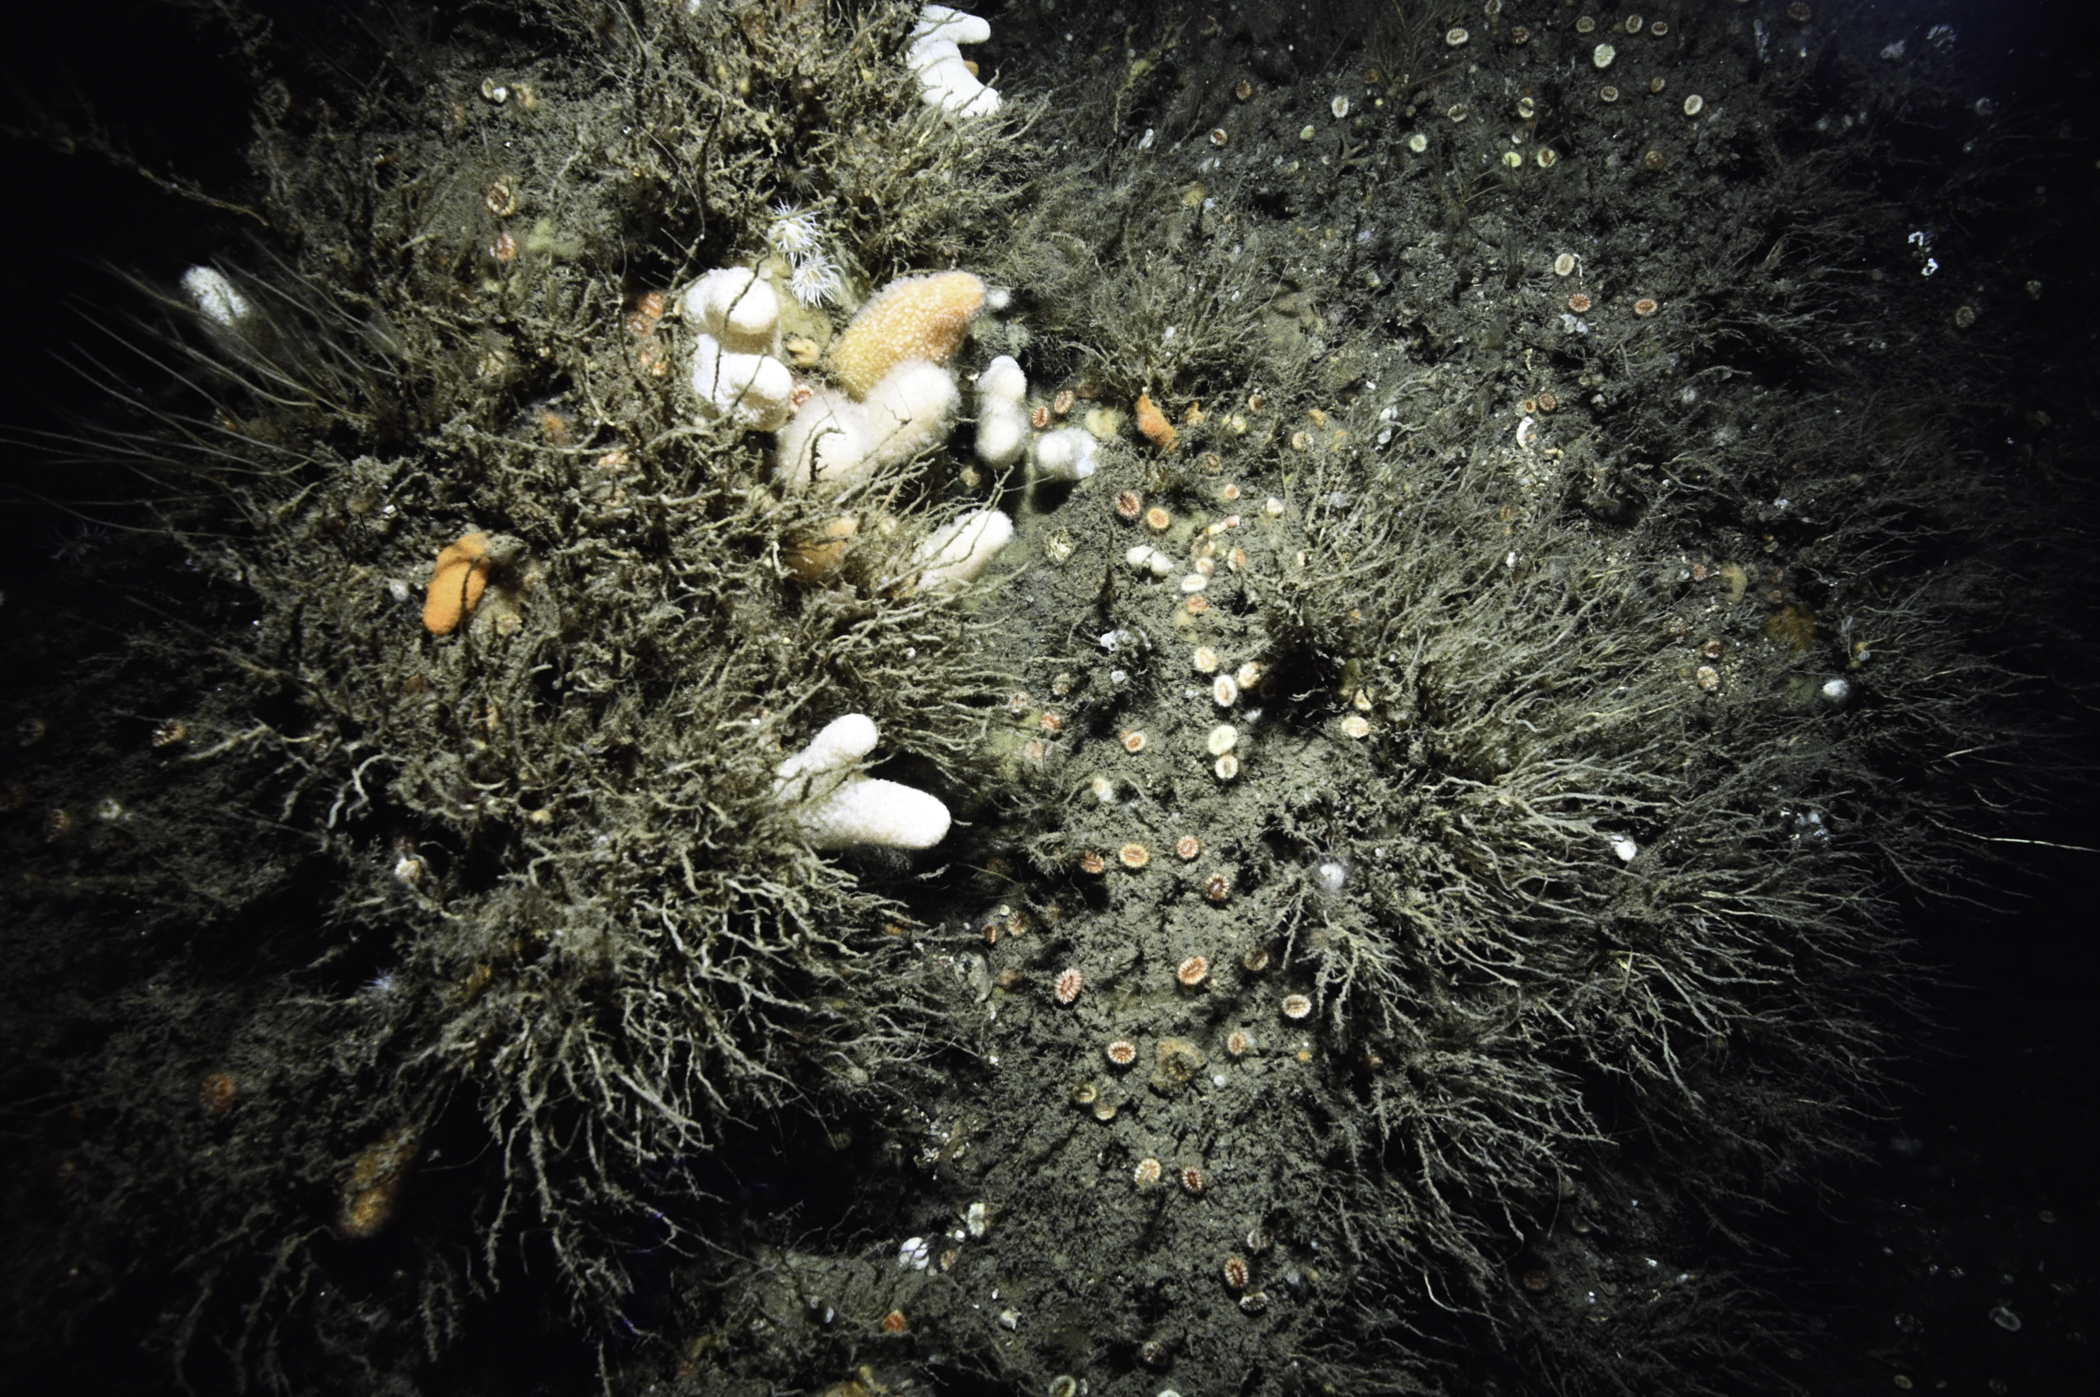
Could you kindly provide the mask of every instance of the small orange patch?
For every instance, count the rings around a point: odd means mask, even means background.
[[[342,1190],[342,1204],[337,1221],[342,1232],[355,1239],[375,1235],[390,1218],[419,1148],[415,1130],[405,1125],[394,1130],[359,1155]]]
[[[237,1087],[234,1077],[223,1071],[215,1071],[205,1077],[200,1086],[200,1102],[211,1116],[223,1116],[236,1103]]]
[[[841,515],[810,535],[796,540],[783,550],[782,559],[793,573],[804,583],[820,583],[838,570],[857,531],[857,517]]]
[[[427,592],[423,623],[432,635],[447,635],[457,629],[465,617],[476,609],[486,587],[489,572],[488,541],[484,534],[473,531],[442,550]]]
[[[1136,403],[1136,422],[1140,434],[1161,452],[1173,452],[1177,440],[1177,431],[1161,409],[1152,401],[1148,393],[1142,393]]]

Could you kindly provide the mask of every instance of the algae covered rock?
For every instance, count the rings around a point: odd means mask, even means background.
[[[1452,68],[1445,23],[1402,6],[1318,18],[1260,4],[1147,32],[1019,6],[989,27],[937,6],[535,4],[441,34],[405,17],[346,62],[254,45],[260,129],[224,255],[126,303],[149,324],[91,441],[139,474],[131,546],[105,576],[132,620],[24,630],[68,697],[21,715],[9,801],[20,1084],[16,1306],[25,1334],[92,1320],[200,1388],[959,1391],[1693,1390],[1733,1364],[1758,1202],[1858,1146],[1858,1111],[1886,1089],[1908,992],[1895,891],[1963,859],[1945,831],[2014,821],[2021,781],[1966,758],[2001,740],[2010,674],[1986,595],[2012,516],[1951,445],[1966,428],[1868,390],[1938,351],[1877,328],[1886,362],[1833,348],[1826,328],[1907,324],[1925,279],[1851,275],[1850,248],[1903,245],[1890,207],[1748,131],[1812,139],[1749,28],[1691,15],[1619,46],[1614,101],[1547,94],[1592,40],[1484,19]],[[999,61],[1001,97],[963,67],[958,41]],[[1675,113],[1692,80],[1715,97],[1697,125]]]

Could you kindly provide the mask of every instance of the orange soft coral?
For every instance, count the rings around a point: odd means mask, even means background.
[[[452,633],[478,606],[486,586],[490,569],[489,547],[486,535],[472,531],[441,551],[427,592],[423,623],[431,634],[440,636]]]

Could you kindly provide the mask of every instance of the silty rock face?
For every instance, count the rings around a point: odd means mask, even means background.
[[[619,1386],[672,1350],[780,1390],[823,1390],[866,1363],[897,1388],[952,1360],[1013,1391],[1237,1390],[1247,1373],[1340,1391],[1488,1384],[1433,1369],[1457,1352],[1517,1392],[1526,1358],[1468,1350],[1460,1309],[1533,1336],[1570,1385],[1696,1386],[1653,1333],[1732,1334],[1709,1237],[1673,1231],[1842,1146],[1848,1107],[1878,1090],[1892,867],[1953,867],[1928,830],[1989,827],[1952,752],[2007,750],[1979,713],[1959,535],[1917,549],[1904,521],[1990,518],[1976,453],[1944,449],[1972,391],[1942,372],[1949,426],[1879,409],[1875,383],[1933,376],[1910,322],[1979,343],[2006,319],[1933,303],[1948,279],[1856,277],[1828,250],[1904,244],[1818,162],[1769,164],[1751,121],[1874,165],[1871,145],[1783,108],[1784,82],[1744,85],[1752,39],[1697,18],[1617,44],[1618,102],[1564,95],[1536,133],[1517,93],[1590,52],[1561,30],[1470,42],[1425,104],[1370,66],[1403,35],[1334,33],[1295,75],[1249,54],[1237,19],[1177,31],[1171,61],[1072,40],[1082,15],[1008,6],[1008,95],[1066,94],[1038,116],[974,118],[959,49],[985,27],[909,5],[634,6],[617,31],[523,0],[560,43],[430,50],[431,87],[319,95],[360,117],[322,137],[272,130],[283,284],[236,266],[168,292],[214,412],[182,427],[184,574],[143,576],[153,550],[99,560],[145,592],[189,586],[211,647],[134,642],[119,712],[98,655],[69,691],[126,760],[73,767],[69,703],[24,716],[9,844],[31,989],[0,985],[20,1018],[78,1017],[28,1040],[39,1081],[76,1082],[149,1130],[24,1127],[51,1174],[104,1179],[19,1251],[55,1258],[24,1325],[61,1334],[70,1275],[169,1276],[134,1308],[230,1353],[253,1328],[299,1385],[347,1356],[411,1387],[491,1257],[509,1313],[584,1315],[536,1354],[624,1325],[659,1283],[678,1298]],[[841,1238],[716,1198],[716,1167],[749,1177],[813,1152]],[[144,945],[130,1037],[32,987],[105,975],[110,925]],[[1607,1277],[1671,1324],[1596,1326]],[[1893,64],[1820,69],[1865,111]],[[253,925],[273,928],[262,980],[228,980]],[[165,1062],[255,1091],[169,1092]],[[740,1235],[707,1256],[662,1246],[665,1230]],[[355,1264],[309,1238],[330,1197]],[[1719,96],[1689,125],[1676,106],[1693,84]],[[416,1343],[370,1316],[422,1316]],[[205,650],[241,661],[195,683]]]

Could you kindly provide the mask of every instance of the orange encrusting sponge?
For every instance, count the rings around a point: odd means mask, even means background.
[[[478,606],[486,586],[490,567],[488,540],[484,534],[472,531],[441,551],[427,593],[423,619],[425,627],[431,634],[440,636],[452,633]]]
[[[1161,409],[1152,401],[1148,393],[1142,393],[1136,402],[1136,422],[1139,433],[1162,453],[1170,453],[1175,449],[1178,432]]]

